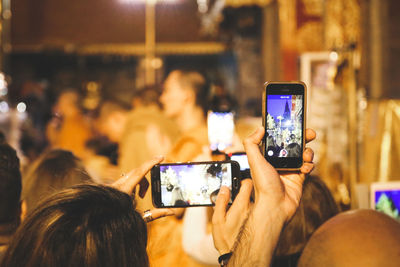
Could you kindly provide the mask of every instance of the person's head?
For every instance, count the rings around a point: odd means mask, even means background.
[[[5,224],[12,225],[8,230],[13,231],[18,227],[20,221],[21,205],[20,200],[22,184],[21,179],[20,167],[20,163],[15,151],[12,147],[5,143],[0,144],[0,225]]]
[[[281,257],[301,252],[309,239],[315,230],[326,221],[336,215],[339,211],[336,203],[330,191],[324,182],[316,176],[307,176],[304,182],[302,197],[298,209],[290,221],[285,227],[282,232],[279,241],[275,254],[276,256]]]
[[[149,266],[146,250],[147,240],[147,230],[146,225],[140,214],[136,211],[131,196],[110,187],[90,185],[78,185],[59,192],[44,200],[26,219],[19,229],[4,256],[2,266],[86,266],[90,267],[113,266]]]
[[[117,143],[121,140],[125,127],[128,112],[131,108],[122,103],[114,101],[106,101],[101,105],[98,120],[98,129],[100,133],[106,136],[113,142]]]
[[[134,92],[132,99],[132,107],[135,108],[142,106],[156,105],[159,106],[160,91],[158,87],[156,86],[146,86]]]
[[[304,267],[325,266],[329,267],[342,266],[360,266],[367,267],[390,266],[398,266],[400,259],[400,223],[394,219],[382,213],[371,210],[356,210],[339,214],[333,218],[324,223],[312,236],[304,249],[299,261],[298,267]]]
[[[301,152],[302,154],[301,147],[299,144],[295,143],[292,143],[290,144],[286,147],[286,149],[288,153],[287,157],[301,157]]]
[[[69,151],[56,149],[58,150],[52,150],[46,153],[33,164],[30,170],[29,170],[25,179],[23,191],[23,198],[26,202],[29,211],[33,209],[38,203],[43,198],[50,194],[70,186],[91,181],[90,177],[86,171],[81,160],[77,158],[74,154]]]
[[[177,117],[186,112],[188,108],[198,107],[205,113],[207,110],[207,100],[209,87],[206,78],[200,73],[196,71],[174,70],[167,77],[164,84],[164,89],[160,99],[160,101],[163,106],[165,114],[170,117]]]
[[[58,98],[55,107],[55,112],[60,114],[65,117],[71,117],[75,116],[80,113],[81,113],[80,104],[79,106],[80,100],[79,102],[80,96],[78,92],[78,91],[70,89],[71,90],[66,90],[62,92],[61,93]]]

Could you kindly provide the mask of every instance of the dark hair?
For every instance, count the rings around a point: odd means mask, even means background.
[[[133,199],[128,195],[110,187],[90,185],[79,185],[71,188],[58,192],[42,202],[28,217],[20,227],[5,254],[1,266],[82,266],[94,267],[109,266],[149,266],[146,250],[147,240],[147,230],[146,225],[140,214],[134,210]]]
[[[0,224],[5,223],[12,223],[15,225],[14,229],[19,226],[20,218],[20,202],[21,190],[22,186],[21,182],[20,163],[15,150],[9,145],[5,143],[0,144]]]
[[[148,105],[153,104],[160,105],[159,100],[161,93],[161,92],[160,88],[154,85],[150,86],[146,86],[141,88],[137,90],[133,93],[133,99],[140,99],[140,100],[144,105]]]
[[[286,149],[288,153],[287,156],[288,157],[301,157],[301,146],[299,144],[295,143],[290,143],[292,144],[287,145]]]
[[[39,158],[28,171],[27,175],[24,181],[23,194],[23,199],[26,201],[28,210],[32,210],[38,203],[43,198],[54,192],[61,190],[73,185],[92,181],[89,175],[86,171],[81,160],[69,151],[58,149],[54,150],[50,150]]]
[[[275,253],[278,258],[275,257],[273,266],[297,266],[297,264],[291,265],[287,264],[289,259],[297,261],[300,254],[309,239],[315,230],[326,221],[337,214],[339,211],[336,203],[331,193],[326,185],[322,180],[315,176],[307,176],[304,182],[302,197],[298,208],[295,214],[288,224],[284,228],[281,234]],[[290,256],[297,254],[299,254],[294,258]]]
[[[205,115],[208,110],[208,101],[210,85],[208,81],[205,76],[198,71],[186,69],[179,69],[175,70],[179,75],[179,81],[182,87],[190,89],[195,92],[196,101],[196,105],[202,108]]]
[[[4,134],[1,130],[0,133],[0,144],[2,144],[6,142],[6,139]]]

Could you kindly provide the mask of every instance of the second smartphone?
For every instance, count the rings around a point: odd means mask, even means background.
[[[265,128],[265,133],[263,143],[263,152],[265,159],[278,170],[298,170],[303,165],[303,158],[302,158],[305,142],[305,119],[306,97],[306,87],[304,83],[300,82],[270,82],[265,84],[265,90],[263,96],[263,124]]]
[[[250,168],[247,156],[248,155],[244,152],[238,152],[234,153],[231,153],[227,155],[227,159],[238,162],[240,167],[241,177],[242,179],[251,178],[251,175]]]
[[[223,184],[231,189],[231,203],[239,191],[240,187],[240,171],[239,164],[234,161],[216,161],[214,162],[202,162],[180,163],[160,164],[153,167],[151,171],[152,197],[154,206],[158,208],[163,208],[199,206],[213,206],[220,188]]]

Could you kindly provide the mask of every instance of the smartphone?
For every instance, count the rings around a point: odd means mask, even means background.
[[[266,160],[272,164],[278,170],[299,170],[304,162],[302,156],[305,144],[305,118],[306,96],[306,85],[302,82],[269,82],[265,84],[265,90],[263,94],[263,125],[265,128],[265,133],[263,143],[263,153]]]
[[[232,203],[240,188],[240,171],[239,164],[234,161],[213,161],[209,162],[200,162],[180,163],[160,164],[153,167],[151,171],[152,195],[153,205],[158,208],[186,207],[197,206],[210,206],[214,205],[218,193],[221,186],[224,185],[231,189],[231,198],[230,203]]]
[[[232,145],[233,141],[234,133],[234,112],[225,112],[209,111],[207,116],[208,136],[211,151],[217,153],[223,151],[228,147]]]
[[[240,167],[241,178],[243,179],[247,178],[251,178],[250,167],[248,161],[248,159],[246,153],[242,152],[238,152],[236,153],[231,153],[227,155],[230,160],[238,162]]]

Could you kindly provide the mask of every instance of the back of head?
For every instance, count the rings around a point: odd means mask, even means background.
[[[339,266],[343,267],[350,266],[376,267],[381,266],[398,266],[400,261],[400,223],[386,215],[372,210],[357,210],[339,214],[322,225],[312,236],[304,250],[299,261],[299,267],[310,266],[310,267],[319,266]]]
[[[32,210],[40,200],[50,194],[70,186],[91,181],[90,177],[86,171],[81,160],[74,156],[74,154],[69,151],[56,149],[58,150],[52,150],[46,153],[35,163],[29,171],[25,179],[23,191],[23,199],[26,201],[28,210]]]
[[[111,100],[107,100],[103,102],[102,101],[99,111],[99,116],[98,116],[100,120],[105,119],[110,115],[116,112],[119,112],[124,113],[129,111],[130,110],[130,106],[125,103],[118,101]]]
[[[311,236],[318,227],[338,213],[338,207],[333,197],[325,183],[322,180],[315,176],[307,176],[303,185],[303,194],[298,208],[295,214],[288,224],[286,225],[281,234],[275,255],[279,257],[283,257],[301,252]]]
[[[136,108],[139,104],[144,106],[153,105],[160,105],[159,100],[161,94],[161,90],[156,86],[147,86],[142,88],[141,88],[134,92],[133,97],[132,103],[134,108]]]
[[[196,100],[196,105],[200,107],[206,113],[208,109],[209,84],[207,80],[204,75],[199,72],[194,70],[189,70],[181,69],[179,70],[175,70],[179,75],[179,81],[182,87],[186,89],[192,90],[195,94]]]
[[[79,185],[68,189],[58,192],[42,202],[27,218],[20,227],[4,256],[1,266],[89,266],[148,266],[148,260],[146,252],[147,236],[146,225],[139,213],[135,211],[132,198],[128,195],[110,187],[90,185]]]
[[[20,211],[21,180],[20,165],[19,160],[14,149],[6,143],[2,143],[4,144],[0,144],[0,224],[10,224],[14,225],[14,230],[19,225]]]
[[[97,121],[98,126],[98,130],[104,135],[108,137],[112,141],[117,143],[120,141],[122,133],[125,128],[125,122],[126,116],[131,107],[123,102],[111,100],[107,100],[101,104]]]

